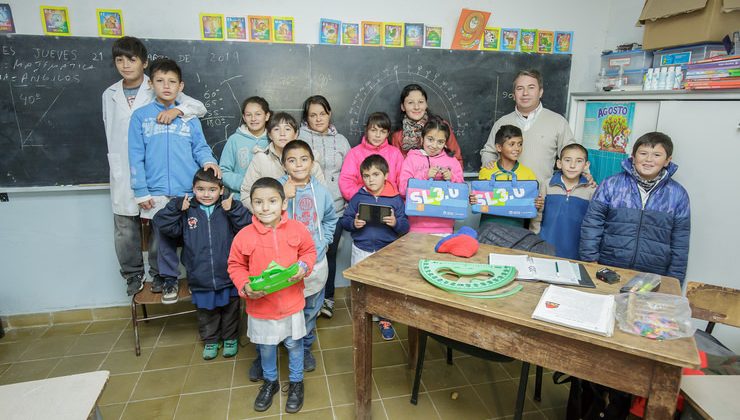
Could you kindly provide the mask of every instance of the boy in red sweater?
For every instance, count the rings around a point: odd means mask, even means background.
[[[305,302],[303,294],[303,278],[311,272],[317,256],[313,240],[309,231],[301,222],[288,218],[286,213],[287,203],[282,185],[274,178],[260,178],[251,186],[250,199],[254,214],[252,224],[241,230],[234,239],[228,262],[228,272],[240,295],[246,299],[246,309],[248,316],[248,335],[251,341],[259,346],[264,382],[254,404],[254,409],[259,412],[266,411],[271,406],[273,397],[279,390],[277,363],[277,345],[283,342],[289,354],[289,387],[285,410],[290,414],[301,410],[304,396],[303,379],[303,338],[306,332],[303,310]],[[259,276],[272,261],[282,266],[287,267],[297,262],[301,269],[291,279],[295,284],[267,296],[263,291],[252,291],[249,276]]]

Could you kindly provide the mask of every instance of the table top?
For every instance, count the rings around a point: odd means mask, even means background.
[[[417,233],[409,233],[360,263],[344,271],[344,276],[353,281],[505,321],[626,353],[677,366],[698,368],[700,363],[694,337],[675,340],[659,341],[625,333],[616,328],[612,337],[606,337],[532,319],[531,316],[547,284],[542,282],[520,282],[524,288],[513,296],[497,299],[480,299],[463,297],[437,288],[423,279],[418,269],[419,259],[477,263],[488,263],[489,253],[526,254],[549,258],[553,257],[482,244],[478,252],[472,258],[463,258],[448,254],[435,253],[434,248],[440,237]],[[604,294],[617,294],[622,286],[637,273],[637,271],[614,268],[621,276],[621,282],[612,285],[596,280],[595,271],[604,265],[583,263],[596,284],[596,289],[577,288],[583,291]],[[680,283],[674,278],[663,276],[659,292],[681,295]]]
[[[0,407],[2,407],[2,418],[9,420],[55,419],[84,420],[88,418],[93,411],[110,375],[109,371],[96,371],[86,373],[45,379],[0,386]]]
[[[736,419],[740,418],[740,403],[738,399],[737,391],[740,386],[740,375],[690,375],[682,377],[681,390],[693,406],[697,408],[710,418],[717,419]]]

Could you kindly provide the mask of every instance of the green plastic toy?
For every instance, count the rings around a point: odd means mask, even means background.
[[[286,268],[272,261],[260,276],[250,276],[250,286],[253,291],[263,291],[267,294],[273,293],[288,287],[295,283],[289,280],[299,272],[299,267],[298,263],[295,263]]]
[[[487,293],[504,287],[512,283],[516,276],[516,268],[509,266],[497,266],[493,265],[419,259],[419,270],[422,277],[430,283],[446,291],[468,297],[484,299],[494,299],[513,295],[522,289],[522,285],[517,285],[507,290],[497,294]]]

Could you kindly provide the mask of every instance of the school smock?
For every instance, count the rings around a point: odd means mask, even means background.
[[[250,299],[243,291],[244,285],[250,282],[249,276],[259,276],[273,260],[284,268],[300,261],[304,262],[308,268],[306,275],[310,274],[316,261],[316,250],[310,233],[302,223],[288,218],[286,212],[282,212],[281,218],[276,227],[265,226],[253,215],[251,224],[237,233],[232,244],[228,261],[228,272],[240,295],[246,299],[246,312],[251,316],[262,319],[279,320],[304,309],[303,280],[284,289],[264,296],[258,299]]]
[[[343,229],[350,232],[355,246],[360,249],[367,252],[376,252],[397,239],[409,231],[409,223],[405,213],[403,200],[393,184],[386,180],[384,188],[378,196],[374,196],[363,187],[351,198],[340,221]],[[361,203],[390,206],[393,210],[396,218],[396,224],[393,228],[384,224],[368,223],[360,229],[355,228],[354,223],[355,217],[359,211],[359,207]]]
[[[131,119],[128,150],[131,174],[131,182],[137,202],[141,203],[154,196],[182,196],[192,191],[194,173],[207,163],[218,164],[204,137],[199,119],[184,120],[178,117],[168,125],[160,124],[156,122],[157,114],[166,109],[172,109],[174,105],[166,107],[157,100],[133,112]]]
[[[245,175],[254,155],[254,151],[255,147],[266,148],[269,143],[266,129],[261,136],[254,136],[243,124],[228,138],[221,155],[219,163],[222,173],[222,179],[226,187],[234,194],[234,198],[240,200],[240,188]]]
[[[252,161],[248,168],[240,187],[240,201],[251,211],[250,191],[252,186],[259,178],[268,177],[278,179],[287,173],[286,172],[281,161],[281,156],[276,151],[271,141],[266,148],[255,147]],[[314,161],[311,172],[311,177],[325,185],[325,178],[321,167],[318,163]]]
[[[460,147],[453,130],[449,122],[443,121],[450,127],[450,136],[446,143],[446,147],[453,153],[455,158],[459,163],[462,168],[464,165]],[[403,139],[403,128],[392,133],[390,140],[392,145],[399,149],[404,157],[405,158],[408,153],[402,149]],[[420,136],[418,143],[418,148],[422,149],[422,139]]]
[[[606,179],[596,190],[582,223],[579,253],[583,261],[596,261],[601,264],[675,277],[683,284],[685,278],[688,258],[690,230],[690,206],[688,192],[672,178],[679,167],[674,163],[669,163],[664,176],[649,192],[644,203],[633,169],[632,157],[622,161],[623,171]]]
[[[130,107],[124,92],[122,79],[107,88],[102,95],[102,113],[108,149],[109,174],[112,210],[114,214],[126,216],[138,216],[140,210],[131,187],[131,182],[128,149],[128,134],[131,117],[134,111],[152,102],[155,97],[153,90],[150,86],[148,76],[144,75],[142,83],[139,87],[136,98]],[[196,117],[202,117],[208,112],[201,102],[180,93],[177,97],[177,109],[184,113],[181,117],[184,122]]]
[[[319,163],[324,173],[326,180],[325,185],[329,190],[333,199],[335,210],[340,217],[346,203],[339,189],[339,177],[343,162],[348,153],[351,148],[347,139],[341,134],[337,130],[334,125],[330,125],[326,133],[320,133],[309,128],[305,121],[301,126],[299,132],[298,139],[305,141],[310,145],[314,154],[315,161]]]
[[[364,186],[360,170],[360,166],[364,159],[373,154],[378,154],[385,158],[389,167],[389,171],[386,178],[396,189],[398,186],[398,181],[403,161],[403,156],[398,148],[390,144],[386,141],[378,146],[374,146],[367,141],[366,136],[363,136],[361,142],[350,150],[346,157],[341,169],[339,181],[339,188],[344,199],[348,201]]]
[[[403,163],[399,179],[399,191],[401,196],[405,198],[409,179],[427,179],[428,172],[430,167],[450,168],[452,174],[450,182],[462,183],[464,181],[462,169],[458,161],[454,156],[450,156],[443,151],[435,156],[428,156],[426,152],[422,149],[413,149],[408,151],[406,158]],[[408,216],[411,232],[436,233],[452,233],[453,231],[455,220],[436,217],[412,216]],[[439,172],[435,178],[437,180],[444,180]]]
[[[556,247],[556,256],[563,258],[579,259],[579,248],[581,225],[589,205],[590,200],[594,193],[596,188],[590,185],[585,176],[581,175],[579,181],[569,192],[562,179],[562,172],[557,170],[547,184],[543,184],[540,188],[540,195],[544,197],[544,207],[530,223],[530,230],[534,233],[539,233],[541,238]]]
[[[515,174],[518,180],[524,181],[527,180],[537,180],[535,173],[529,168],[519,162],[516,162],[511,172],[500,166],[500,162],[497,162],[492,170],[483,166],[480,170],[479,175],[479,180],[489,180],[493,178],[496,180],[512,180],[511,173]],[[480,223],[481,225],[494,222],[523,228],[525,219],[487,214],[481,214]]]

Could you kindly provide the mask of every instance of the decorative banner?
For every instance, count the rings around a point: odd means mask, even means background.
[[[404,46],[403,42],[404,40],[404,23],[399,23],[392,22],[390,23],[383,23],[383,33],[384,45],[387,47],[399,48]]]
[[[554,53],[559,54],[572,54],[573,42],[573,32],[564,32],[556,31],[555,36]]]
[[[466,9],[462,9],[452,43],[451,49],[476,50],[479,48],[481,37],[491,13]]]
[[[294,43],[294,17],[272,17],[273,27],[273,41],[277,43]]]
[[[503,28],[501,34],[501,50],[504,51],[514,52],[518,50],[519,45],[520,29],[516,28]]]
[[[319,42],[321,44],[335,45],[339,45],[340,38],[339,37],[341,22],[336,20],[326,19],[322,18],[320,21]]]
[[[247,32],[246,19],[243,17],[235,17],[228,16],[226,19],[226,35],[227,39],[234,40],[247,40]]]
[[[538,196],[539,192],[538,182],[533,180],[523,181],[517,181],[515,175],[511,181],[500,181],[493,180],[471,181],[471,194],[475,196],[477,200],[477,204],[471,206],[473,213],[484,213],[508,217],[529,219],[537,216],[537,211],[534,205],[534,200]]]
[[[549,54],[553,53],[554,41],[554,31],[548,31],[538,30],[537,35],[537,53],[544,54]]]
[[[110,37],[114,38],[121,37],[124,35],[122,16],[121,10],[115,10],[95,9],[98,16],[98,24],[97,22],[99,36],[104,37]]]
[[[15,29],[14,22],[12,15],[12,11],[9,4],[0,4],[0,33],[15,33]]]
[[[40,9],[43,27],[43,30],[46,35],[67,36],[71,36],[71,31],[70,27],[67,7],[45,6],[41,6]]]
[[[520,51],[527,53],[532,53],[536,51],[536,47],[535,43],[537,35],[537,29],[521,29],[520,36]]]
[[[255,42],[268,42],[272,40],[272,22],[270,16],[248,16],[249,40]]]
[[[583,146],[588,149],[590,165],[589,169],[596,182],[600,183],[604,179],[621,171],[621,163],[628,155],[630,151],[630,138],[632,131],[635,106],[635,102],[587,102],[585,111],[583,133]]]
[[[405,23],[405,47],[423,47],[424,37],[424,23]]]
[[[469,200],[469,186],[465,183],[454,183],[446,181],[423,180],[410,178],[408,184],[405,209],[406,215],[417,216],[436,217],[461,220],[466,218]]]
[[[224,40],[223,15],[217,14],[213,14],[201,13],[200,16],[201,38],[208,41],[220,41]]]
[[[442,31],[442,27],[425,26],[425,30],[424,47],[429,48],[441,48]]]
[[[380,46],[382,43],[382,26],[383,26],[381,22],[372,22],[365,21],[361,22],[362,30],[362,46]]]
[[[359,45],[359,24],[355,23],[342,23],[341,28],[341,43],[344,45]]]
[[[484,30],[481,48],[483,50],[492,51],[496,51],[500,50],[501,28],[488,27]]]

